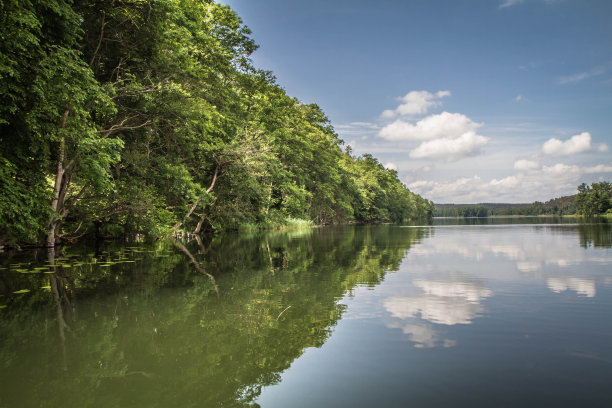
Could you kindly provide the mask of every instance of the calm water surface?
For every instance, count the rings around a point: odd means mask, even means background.
[[[0,259],[0,407],[421,407],[612,406],[612,231],[609,224],[576,224],[523,220],[519,223],[500,220],[456,225],[446,221],[430,227],[383,226],[328,228],[268,233],[225,235],[206,242],[163,242],[140,246],[65,247],[56,253],[39,252],[2,255]]]

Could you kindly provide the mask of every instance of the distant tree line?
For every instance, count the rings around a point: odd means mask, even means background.
[[[319,107],[288,96],[270,72],[254,68],[249,57],[257,47],[240,18],[227,6],[208,0],[81,0],[3,0],[0,5],[0,243],[44,243],[51,247],[60,241],[94,233],[100,236],[158,236],[178,231],[197,233],[237,228],[244,223],[263,225],[284,222],[288,219],[306,219],[318,224],[352,221],[363,222],[399,222],[432,216],[433,204],[408,190],[399,180],[396,171],[384,168],[373,156],[354,157],[340,139]]]
[[[578,194],[556,198],[543,202],[536,201],[530,204],[515,204],[493,203],[467,204],[436,204],[433,216],[442,217],[477,217],[523,215],[571,215],[576,214],[590,216],[612,213],[612,201],[611,182],[605,182],[593,183],[590,187],[583,182],[578,188]]]
[[[434,216],[443,217],[486,217],[490,215],[490,210],[482,205],[460,205],[446,204],[438,205],[438,203],[435,207]]]

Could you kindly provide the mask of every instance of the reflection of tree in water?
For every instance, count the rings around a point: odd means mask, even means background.
[[[612,226],[608,223],[603,223],[599,222],[597,223],[589,223],[579,224],[578,228],[580,245],[585,248],[592,247],[605,247],[607,248],[612,247]]]
[[[0,359],[5,363],[0,370],[0,379],[6,392],[0,397],[0,406],[36,406],[44,403],[50,406],[249,406],[265,386],[278,382],[281,374],[308,347],[321,347],[344,311],[339,299],[358,284],[375,285],[383,280],[386,272],[397,269],[406,251],[424,235],[422,228],[371,227],[331,228],[246,235],[225,235],[204,243],[193,241],[183,247],[159,243],[155,252],[143,254],[141,261],[102,267],[68,268],[53,276],[58,290],[46,291],[46,298],[36,300],[37,311],[12,308],[0,318]],[[75,311],[67,318],[67,310]]]

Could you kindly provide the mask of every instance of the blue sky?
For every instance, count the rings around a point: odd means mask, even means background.
[[[438,203],[531,202],[575,193],[577,184],[612,179],[612,1],[568,0],[369,0],[225,0],[242,18],[260,47],[252,57],[257,68],[272,70],[287,93],[306,103],[317,103],[325,111],[341,138],[352,147],[355,154],[372,153],[386,166],[396,169],[401,180],[412,190]]]

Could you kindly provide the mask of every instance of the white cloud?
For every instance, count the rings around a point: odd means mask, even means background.
[[[384,167],[387,169],[393,170],[397,170],[397,165],[395,163],[391,162],[388,162],[384,164]]]
[[[493,187],[512,188],[516,187],[519,185],[520,181],[518,177],[514,176],[509,176],[507,177],[499,180],[495,179],[493,179],[489,182],[489,186]]]
[[[406,140],[407,141],[417,141],[430,140],[442,138],[456,138],[470,131],[475,132],[482,124],[473,121],[465,115],[457,113],[442,112],[441,114],[431,115],[413,124],[402,120],[398,120],[382,128],[377,135],[387,140],[394,141]]]
[[[396,111],[394,110],[386,110],[382,112],[381,117],[384,119],[389,119],[393,118],[396,114]]]
[[[458,113],[445,112],[427,116],[415,122],[400,118],[384,126],[378,133],[378,137],[382,138],[389,142],[422,142],[418,147],[411,148],[409,156],[413,158],[443,158],[449,160],[456,160],[477,153],[490,139],[475,132],[484,125],[474,121],[465,115]],[[424,114],[432,106],[440,105],[440,99],[451,94],[449,91],[439,91],[434,94],[424,91],[411,91],[401,99],[403,103],[394,110],[385,111],[382,116],[386,118],[409,115]]]
[[[479,176],[476,175],[471,178],[465,177],[447,181],[432,181],[420,180],[408,184],[409,189],[437,202],[452,202],[455,197],[465,197],[467,192],[471,192],[475,191],[475,187],[481,185],[481,180]]]
[[[525,2],[525,0],[503,0],[499,6],[500,10],[501,9],[517,5]],[[542,0],[548,5],[554,5],[554,4],[559,2],[561,0]]]
[[[612,173],[612,164],[606,165],[600,164],[598,165],[584,168],[583,170],[585,174],[604,173]]]
[[[580,166],[573,164],[557,163],[536,168],[536,163],[526,159],[526,163],[515,164],[515,169],[521,172],[500,178],[484,179],[477,175],[470,177],[458,177],[440,180],[405,179],[406,184],[410,190],[438,203],[468,203],[491,202],[530,203],[536,200],[545,201],[552,198],[576,193],[576,187],[581,181],[585,181],[585,175],[595,175],[601,178],[608,174],[612,173],[612,163],[602,164],[594,164],[590,166]]]
[[[515,161],[514,165],[514,169],[522,171],[536,170],[540,168],[540,164],[536,161],[522,159],[520,160]]]
[[[489,181],[485,181],[476,175],[470,178],[465,177],[454,179],[439,181],[415,181],[411,183],[407,183],[409,189],[437,203],[453,203],[504,202],[529,202],[534,200],[524,199],[516,194],[519,191],[531,195],[541,191],[541,181],[526,179],[519,174],[505,177],[500,179],[493,179]]]
[[[510,7],[521,3],[525,0],[504,0],[499,6],[500,9]]]
[[[524,97],[521,95],[517,95],[514,100],[517,102],[520,102],[524,100]]]
[[[487,182],[483,181],[479,176],[476,175],[470,178],[466,177],[444,181],[427,181],[421,180],[407,183],[409,189],[439,203],[459,202],[464,203],[489,202],[499,202],[502,195],[515,194],[517,187],[527,184],[520,176],[510,176],[500,179],[493,179]],[[494,200],[490,197],[498,197]]]
[[[405,116],[406,115],[421,115],[426,113],[432,107],[438,106],[441,104],[440,99],[450,95],[450,91],[439,91],[434,94],[427,91],[412,91],[400,98],[401,103],[395,110],[385,110],[381,116],[387,119],[395,117],[397,115]]]
[[[558,163],[552,166],[544,166],[542,170],[546,175],[557,178],[560,177],[566,178],[569,177],[575,178],[581,174],[581,170],[578,166],[574,165],[569,165]]]
[[[422,187],[428,187],[434,184],[430,181],[420,180],[418,181],[416,181],[410,184],[409,187],[411,190],[418,189]]]
[[[601,144],[596,147],[591,146],[591,136],[589,132],[583,132],[583,133],[576,135],[565,141],[560,140],[555,138],[551,138],[542,145],[542,150],[544,154],[561,156],[562,155],[568,155],[595,150],[602,152],[608,151],[608,146],[605,144]]]
[[[410,153],[410,158],[445,158],[451,160],[458,159],[462,157],[468,156],[477,152],[488,142],[489,138],[479,135],[472,131],[460,135],[458,138],[442,138],[421,143],[417,148],[413,149]]]
[[[606,73],[612,69],[612,61],[606,64],[600,65],[593,68],[589,70],[574,74],[560,77],[557,81],[561,84],[566,84],[578,82],[596,76],[602,75]]]

